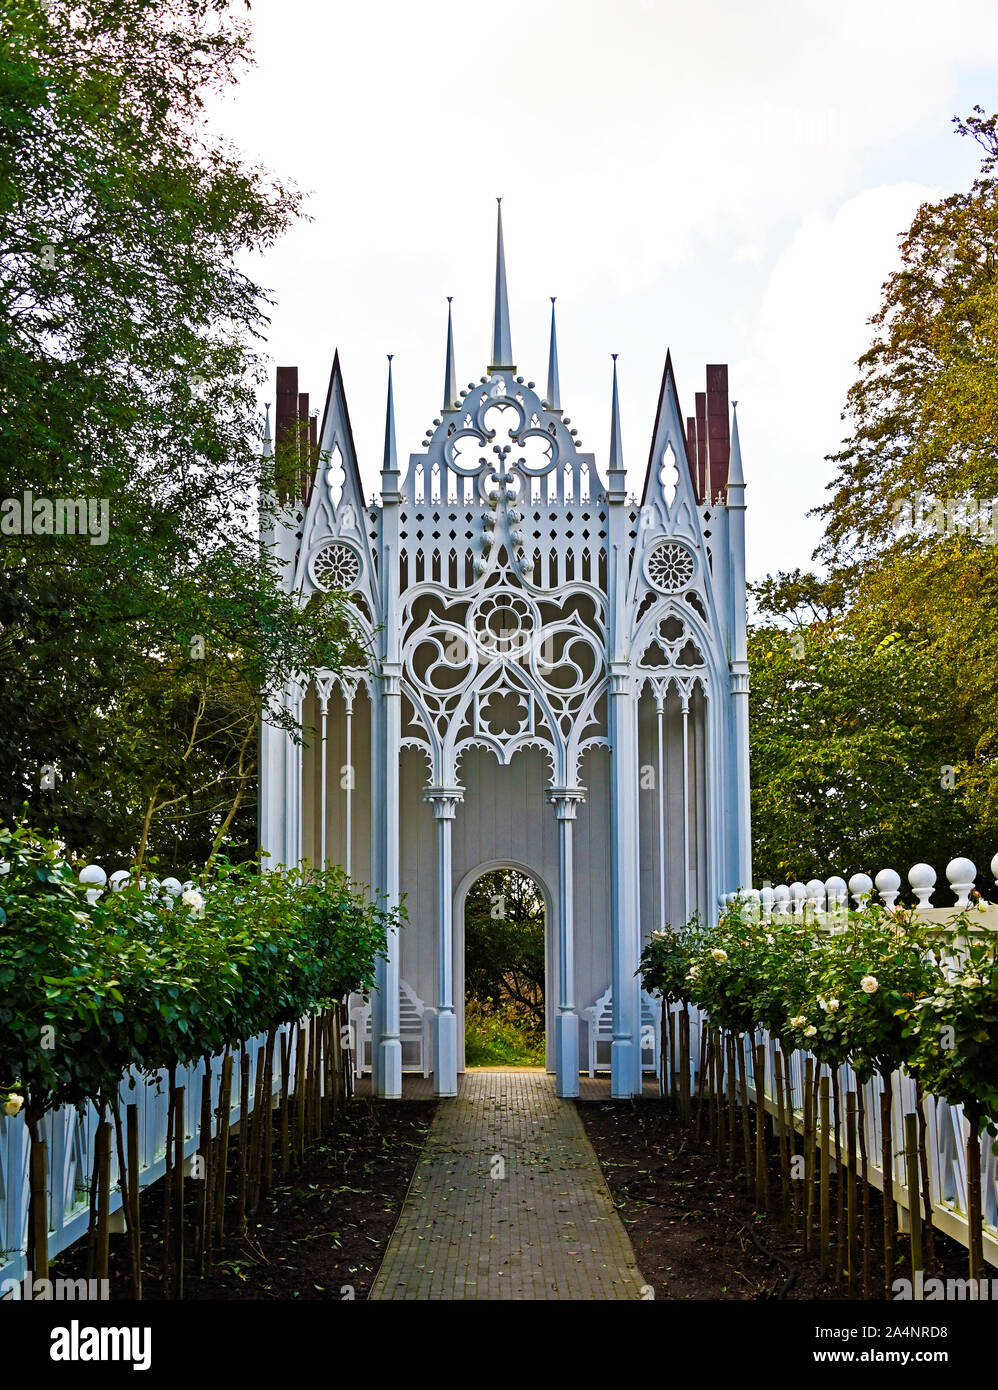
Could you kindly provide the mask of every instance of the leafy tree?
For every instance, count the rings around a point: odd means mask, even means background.
[[[531,879],[513,869],[486,873],[469,889],[465,909],[466,935],[466,993],[470,998],[500,1006],[512,1005],[520,1016],[529,1018],[536,1028],[543,1030],[545,1025],[544,1004],[545,957],[544,904],[536,885]]]
[[[345,608],[334,594],[303,611],[279,584],[277,559],[259,544],[260,429],[255,392],[263,371],[258,345],[267,324],[268,295],[243,270],[248,253],[269,246],[300,213],[300,195],[259,168],[249,166],[204,123],[204,97],[234,81],[249,59],[247,25],[221,0],[4,0],[0,60],[0,470],[5,480],[0,540],[0,817],[15,818],[28,801],[35,824],[59,830],[79,850],[209,856],[227,829],[255,847],[249,809],[255,700],[321,664],[341,665],[349,633]],[[101,520],[99,536],[25,531],[22,500],[29,491],[34,499],[82,499]]]
[[[890,631],[884,637],[876,625],[865,625],[855,610],[832,618],[828,587],[813,577],[781,576],[771,579],[763,594],[778,607],[751,630],[749,648],[751,683],[751,769],[755,880],[820,877],[893,867],[902,874],[920,859],[936,864],[953,844],[983,865],[991,859],[955,782],[952,748],[961,735],[953,701],[955,674],[941,670],[929,644],[915,634]],[[784,622],[805,610],[825,615],[789,628]]]

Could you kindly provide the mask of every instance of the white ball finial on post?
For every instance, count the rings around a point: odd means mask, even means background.
[[[929,864],[920,863],[911,867],[907,875],[909,883],[917,897],[916,911],[926,911],[931,909],[932,904],[931,900],[937,877],[936,872]]]
[[[886,908],[891,909],[896,906],[901,882],[900,876],[892,869],[883,869],[876,875],[875,884]]]
[[[862,909],[867,903],[873,889],[873,882],[869,875],[862,873],[856,873],[848,880],[848,889],[857,908]]]
[[[970,905],[969,894],[975,885],[976,875],[976,865],[968,859],[963,857],[958,857],[949,862],[946,868],[946,874],[951,888],[957,896],[956,908],[965,908]]]

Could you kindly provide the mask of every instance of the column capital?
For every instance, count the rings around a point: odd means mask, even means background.
[[[555,807],[555,813],[558,820],[575,820],[578,805],[586,801],[586,790],[582,788],[553,787],[546,790],[546,800]]]
[[[451,820],[455,818],[457,806],[463,802],[463,788],[451,788],[433,787],[424,791],[423,800],[432,803],[434,817],[438,820]]]
[[[747,661],[731,661],[730,666],[730,689],[732,694],[749,694],[749,671]]]

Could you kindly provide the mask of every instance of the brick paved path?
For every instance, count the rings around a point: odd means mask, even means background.
[[[444,1300],[455,1299],[638,1299],[643,1282],[627,1234],[614,1209],[600,1169],[573,1103],[555,1097],[554,1078],[538,1070],[466,1072],[457,1099],[441,1100],[408,1197],[370,1295],[374,1299]]]

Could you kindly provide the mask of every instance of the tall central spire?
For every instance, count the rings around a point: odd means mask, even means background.
[[[489,366],[489,372],[499,369],[515,370],[512,353],[501,210],[501,198],[498,198],[497,241],[494,312],[491,359]]]
[[[447,296],[448,311],[446,354],[443,411],[455,411],[458,407],[458,390],[456,374],[451,306],[452,296]]]
[[[546,402],[549,410],[561,412],[560,389],[555,313],[555,297],[551,296],[551,316],[547,395]]]

